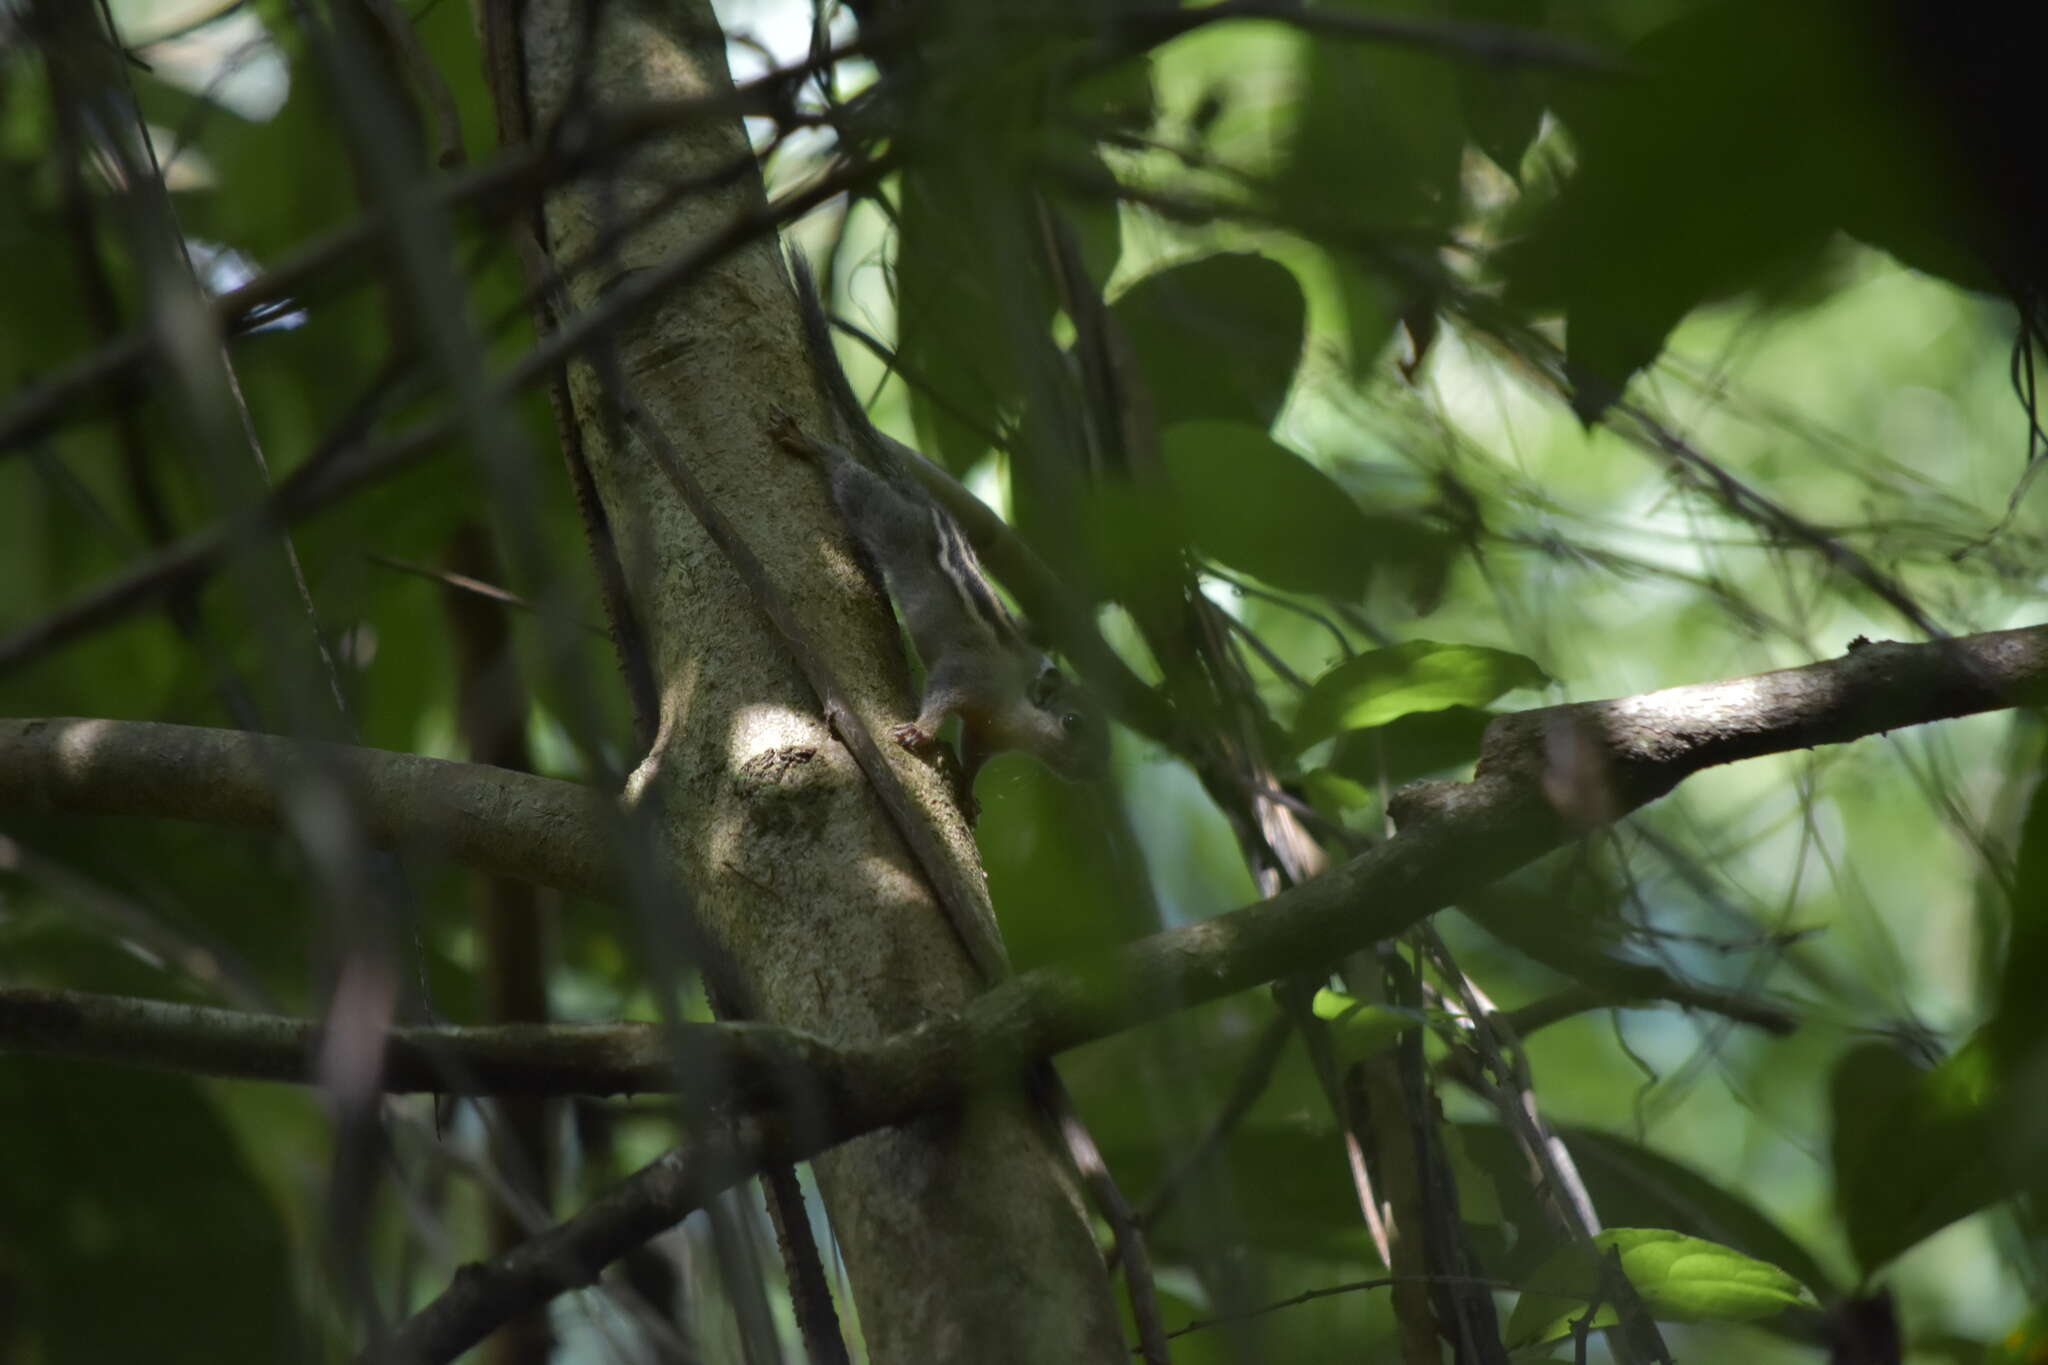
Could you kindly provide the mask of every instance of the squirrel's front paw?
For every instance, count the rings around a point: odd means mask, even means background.
[[[907,722],[892,726],[891,736],[898,745],[919,757],[937,760],[953,791],[967,824],[972,827],[978,819],[981,807],[972,792],[970,779],[954,757],[951,750],[937,739],[936,735],[915,723]]]
[[[804,459],[815,459],[817,454],[817,443],[802,432],[794,416],[779,406],[772,409],[769,416],[768,429],[770,437],[788,453]]]
[[[913,722],[904,722],[894,726],[891,731],[892,739],[903,748],[917,755],[927,757],[931,755],[937,744],[936,736]]]

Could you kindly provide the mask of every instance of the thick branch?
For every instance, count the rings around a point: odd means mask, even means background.
[[[372,749],[310,744],[252,733],[156,723],[64,718],[0,719],[0,811],[53,811],[152,816],[264,829],[284,826],[294,773],[314,769],[338,775],[347,784],[369,837],[386,844],[427,847],[480,871],[603,898],[613,891],[605,800],[582,785],[493,767]]]
[[[672,1154],[522,1250],[460,1274],[452,1287],[399,1330],[396,1341],[427,1359],[446,1359],[511,1314],[595,1276],[591,1254],[616,1256],[765,1162],[796,1160],[880,1124],[899,1122],[951,1099],[976,1078],[1013,1075],[1023,1063],[1236,991],[1340,959],[1481,888],[1579,833],[1589,809],[1610,820],[1668,791],[1687,774],[1715,764],[2048,698],[2048,626],[1918,645],[1864,644],[1841,659],[1736,680],[1520,713],[1490,727],[1475,780],[1406,788],[1400,835],[1322,878],[1223,916],[1151,936],[1077,969],[1041,969],[1013,978],[976,999],[966,1010],[840,1057],[846,1088],[827,1125],[807,1130],[802,1140],[752,1120],[704,1153]],[[1587,801],[1587,736],[1610,777],[1599,801]]]

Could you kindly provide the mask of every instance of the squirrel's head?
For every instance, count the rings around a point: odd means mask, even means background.
[[[1047,659],[1031,684],[1030,699],[1035,712],[1030,750],[1059,775],[1077,781],[1096,781],[1107,775],[1110,763],[1110,741],[1107,717],[1094,695]]]

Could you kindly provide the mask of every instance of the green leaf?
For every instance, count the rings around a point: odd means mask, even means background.
[[[1336,220],[1372,233],[1433,232],[1447,224],[1457,207],[1464,134],[1453,65],[1430,54],[1386,44],[1312,40],[1306,44],[1305,92],[1287,161],[1275,185],[1283,206],[1318,224]],[[1445,20],[1447,7],[1439,0],[1355,0],[1331,8],[1371,18],[1407,18],[1425,22]]]
[[[1341,731],[1385,725],[1405,715],[1457,706],[1482,707],[1515,688],[1541,688],[1550,678],[1527,657],[1487,647],[1417,640],[1365,653],[1341,663],[1316,680],[1303,702],[1295,724],[1294,741],[1299,751]]]
[[[1208,557],[1281,589],[1351,599],[1363,592],[1377,557],[1373,524],[1334,479],[1253,427],[1221,420],[1182,423],[1162,433],[1163,452],[1191,540]]]
[[[1452,705],[1437,710],[1412,712],[1383,725],[1345,732],[1339,739],[1327,767],[1359,783],[1377,788],[1383,781],[1389,789],[1449,768],[1471,765],[1476,759],[1485,728],[1495,718],[1493,713],[1468,705]]]
[[[1359,1210],[1339,1137],[1327,1123],[1254,1121],[1232,1132],[1207,1172],[1216,1189],[1230,1191],[1236,1221],[1231,1241],[1294,1258],[1331,1258],[1370,1263],[1376,1259]],[[1185,1154],[1186,1145],[1165,1146],[1155,1128],[1129,1143],[1102,1138],[1104,1155],[1121,1183],[1133,1190],[1153,1189]],[[1170,1204],[1152,1235],[1154,1254],[1163,1260],[1196,1259],[1217,1251],[1216,1228],[1202,1216],[1198,1201],[1183,1199]]]
[[[1741,1195],[1675,1160],[1623,1137],[1587,1129],[1570,1129],[1561,1133],[1595,1204],[1605,1217],[1637,1226],[1662,1226],[1729,1246],[1785,1269],[1821,1299],[1832,1303],[1842,1292],[1812,1251],[1796,1240],[1772,1218]]]
[[[11,1302],[0,1345],[26,1334],[32,1358],[63,1365],[110,1361],[294,1360],[311,1358],[309,1329],[298,1315],[290,1237],[227,1127],[199,1084],[188,1078],[40,1058],[0,1058],[0,1112],[8,1113],[8,1159],[0,1164],[0,1266],[6,1266]]]
[[[1310,1007],[1315,1015],[1333,1026],[1333,1030],[1344,1042],[1347,1060],[1354,1060],[1382,1050],[1403,1034],[1423,1021],[1419,1012],[1357,1000],[1339,991],[1323,988],[1315,993]]]
[[[1921,1069],[1888,1042],[1872,1041],[1850,1050],[1837,1065],[1831,1087],[1836,1200],[1860,1267],[1869,1274],[1908,1248],[1951,1223],[2026,1187],[2020,1173],[1996,1160],[1998,1132],[1990,1106],[1991,1057],[1985,1047],[1968,1048],[1932,1070]]]
[[[1378,371],[1382,356],[1394,334],[1397,318],[1410,300],[1411,291],[1397,286],[1380,272],[1368,269],[1346,254],[1333,254],[1330,258],[1338,293],[1342,301],[1348,345],[1348,372],[1355,382],[1368,382]]]
[[[912,383],[911,408],[921,452],[960,473],[980,458],[989,447],[986,433],[997,428],[1000,412],[1016,403],[1019,365],[1016,342],[1021,325],[1041,322],[1040,310],[1011,309],[1023,295],[998,289],[982,243],[958,228],[973,208],[973,199],[935,168],[910,170],[903,178],[900,240],[896,262],[898,359]]]
[[[1984,1032],[2004,1075],[2023,1072],[2048,1036],[2048,992],[2039,988],[2048,975],[2048,916],[2039,912],[2048,902],[2048,779],[2038,779],[2021,824],[2012,885],[2004,955],[1995,1014]]]
[[[1874,8],[1848,0],[1788,5],[1763,0],[1691,6],[1629,50],[1627,61],[1647,79],[1553,85],[1549,93],[1582,152],[1579,174],[1542,228],[1503,252],[1513,302],[1565,307],[1574,409],[1590,423],[1661,350],[1670,331],[1695,307],[1742,292],[1796,302],[1835,259],[1836,234],[1846,232],[1969,288],[1991,288],[1977,215],[1994,222],[2005,213],[1960,191],[1955,143],[1918,124],[1936,104],[2002,112],[2022,107],[2033,76],[2000,51],[1990,31],[1921,22],[1919,6]],[[2032,181],[2017,153],[1998,179],[2016,187]],[[1977,151],[1993,165],[1998,136]]]
[[[1531,72],[1508,65],[1460,64],[1456,76],[1465,127],[1473,142],[1507,175],[1518,176],[1522,157],[1539,130],[1544,104],[1537,80]],[[1542,0],[1451,0],[1451,14],[1459,23],[1522,27],[1540,31],[1548,9]]]
[[[1813,1300],[1796,1278],[1775,1266],[1712,1242],[1663,1229],[1609,1229],[1592,1239],[1601,1253],[1617,1250],[1623,1272],[1647,1311],[1659,1320],[1746,1322],[1766,1318],[1788,1309],[1812,1306]],[[1576,1246],[1559,1252],[1532,1276],[1510,1318],[1504,1339],[1512,1349],[1564,1339],[1599,1295],[1600,1266]],[[1604,1303],[1593,1327],[1613,1325],[1612,1306]]]
[[[1241,422],[1264,431],[1277,416],[1291,387],[1303,348],[1307,313],[1302,289],[1290,270],[1267,258],[1249,253],[1223,253],[1162,270],[1143,279],[1120,296],[1111,309],[1140,366],[1159,427],[1197,420]]]
[[[1327,768],[1314,768],[1303,773],[1300,780],[1303,793],[1317,809],[1334,816],[1346,811],[1368,808],[1378,796],[1373,788]]]

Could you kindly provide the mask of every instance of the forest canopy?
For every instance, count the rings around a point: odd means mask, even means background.
[[[0,14],[0,1360],[245,1360],[771,1360],[2032,1361],[2047,1358],[2048,800],[2040,795],[2048,657],[2039,403],[2048,206],[2032,35],[1993,8],[1908,0],[1326,0],[1322,3],[488,0],[14,0]],[[971,701],[940,745],[897,742],[947,670],[815,450],[828,437],[877,459],[819,381],[837,365],[903,465],[895,487],[942,535],[914,566],[1031,674],[1007,703],[1046,720],[1046,658],[1109,729],[1110,772],[1067,781]],[[806,349],[797,294],[814,276],[833,354]]]

